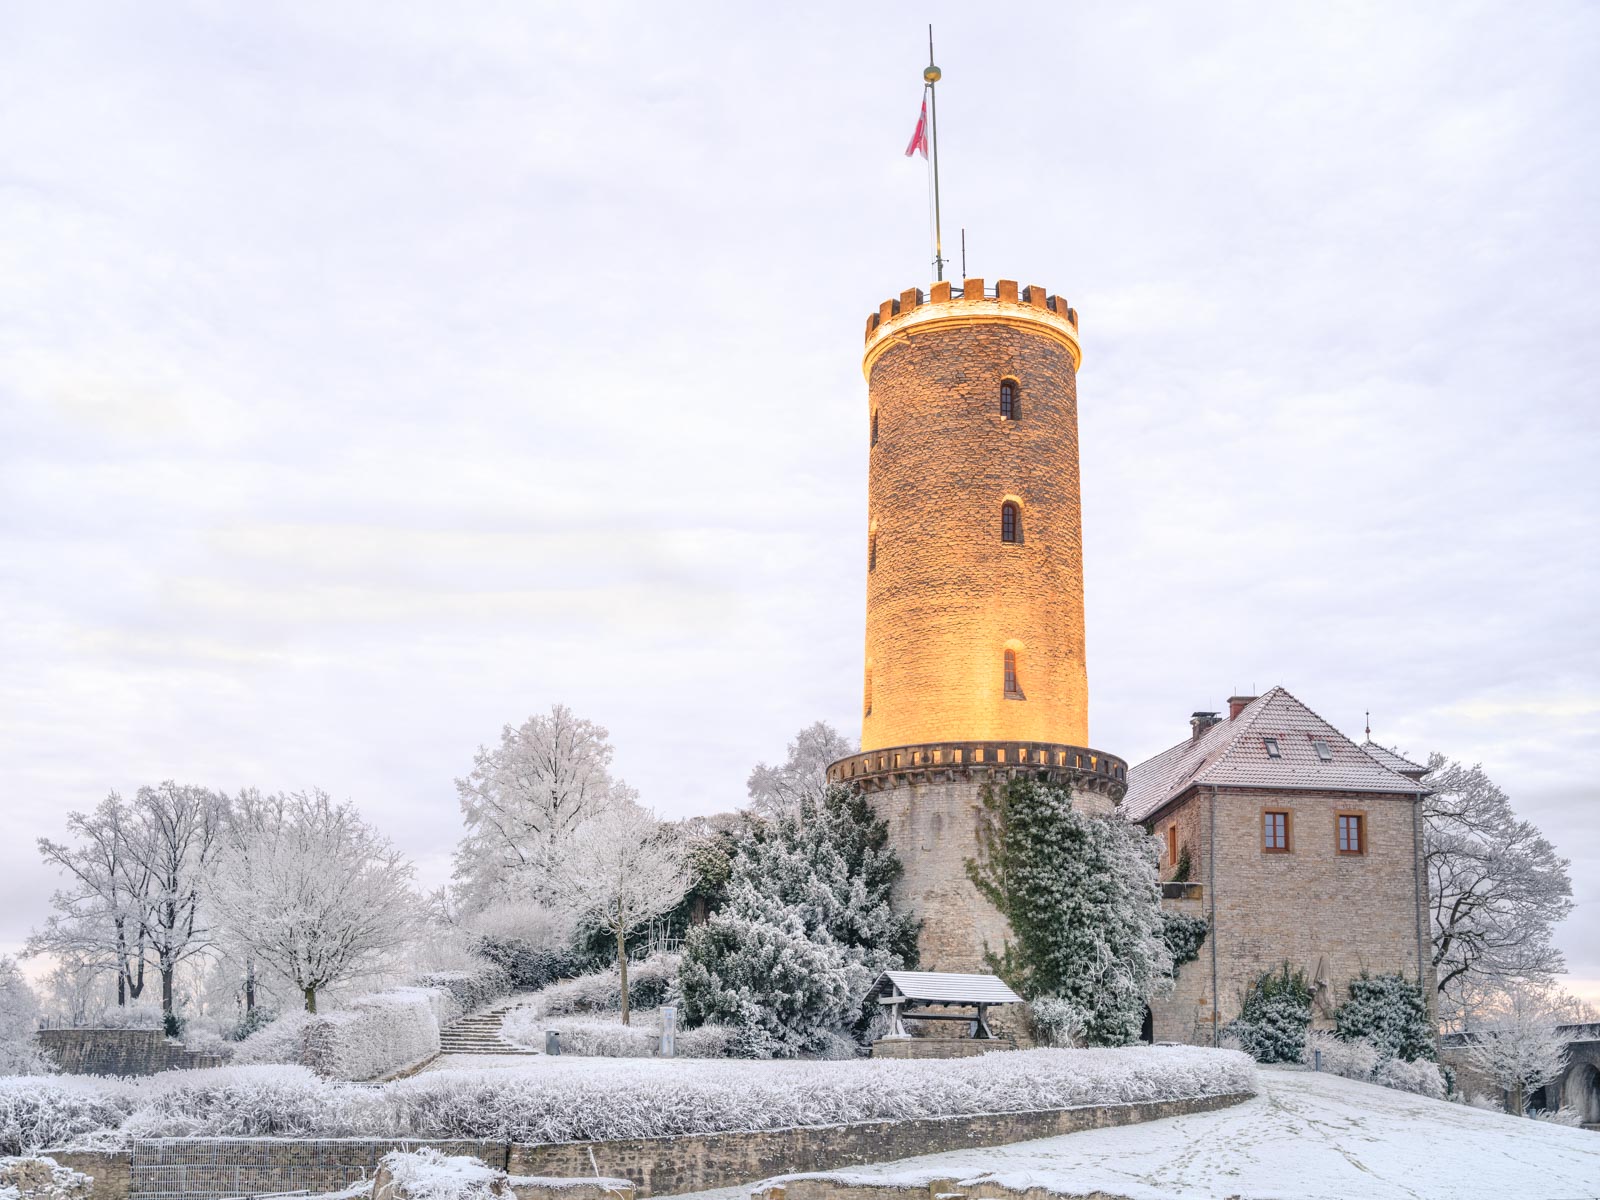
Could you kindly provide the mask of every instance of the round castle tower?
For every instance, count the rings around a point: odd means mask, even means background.
[[[1063,299],[1002,279],[988,292],[982,279],[967,279],[959,289],[944,281],[885,302],[868,318],[863,366],[869,390],[868,560],[862,751],[830,766],[830,781],[858,784],[872,794],[905,868],[901,898],[923,918],[922,969],[981,971],[985,944],[998,951],[1006,932],[1004,922],[968,882],[964,863],[977,853],[977,821],[984,784],[1023,772],[1070,785],[1085,807],[1108,811],[1125,789],[1126,763],[1088,747],[1076,374],[1081,359],[1077,315]]]

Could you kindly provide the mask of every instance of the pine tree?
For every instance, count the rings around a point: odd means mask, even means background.
[[[1227,1027],[1227,1032],[1237,1038],[1242,1048],[1259,1062],[1268,1063],[1287,1062],[1298,1063],[1304,1060],[1307,1033],[1311,1018],[1311,992],[1303,971],[1292,970],[1286,961],[1279,970],[1267,972],[1260,976],[1245,995],[1240,1017]]]
[[[1122,1045],[1137,1039],[1146,1002],[1171,973],[1171,956],[1164,941],[1155,840],[1137,826],[1115,818],[1077,812],[1065,787],[1016,778],[1000,788],[985,788],[979,833],[981,856],[966,863],[970,879],[1008,921],[1013,937],[1001,948],[988,947],[989,966],[1025,998],[1056,997],[1083,1013],[1085,1040],[1092,1045]]]

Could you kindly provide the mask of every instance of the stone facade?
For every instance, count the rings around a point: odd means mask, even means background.
[[[1401,972],[1413,979],[1428,977],[1431,970],[1424,940],[1425,893],[1418,865],[1418,803],[1415,795],[1220,788],[1195,790],[1157,815],[1151,825],[1165,847],[1168,827],[1176,825],[1178,846],[1189,850],[1191,881],[1199,881],[1203,899],[1164,900],[1166,907],[1208,918],[1211,928],[1198,960],[1181,968],[1175,993],[1152,1003],[1155,1040],[1211,1044],[1213,1019],[1222,1026],[1238,1015],[1244,992],[1259,975],[1286,962],[1314,981],[1321,965],[1328,988],[1313,1011],[1316,1026],[1331,1025],[1332,1008],[1347,999],[1349,982],[1362,973]],[[1338,813],[1361,813],[1365,819],[1365,853],[1339,854],[1335,821]],[[1265,810],[1289,813],[1290,849],[1285,853],[1264,849],[1262,829]],[[1163,874],[1170,877],[1177,863],[1163,850]]]
[[[981,279],[971,279],[955,299],[950,284],[936,285],[928,301],[915,289],[888,303],[869,321],[866,362],[871,430],[867,525],[868,557],[865,655],[871,695],[863,697],[862,749],[961,739],[1087,743],[1087,713],[1076,386],[1076,315],[1040,289],[1002,280],[990,298]],[[1020,509],[1021,540],[1002,541],[1001,508],[1009,500]],[[1005,695],[1004,654],[1014,650],[1023,700]],[[1006,419],[999,408],[1003,380],[1016,386],[1017,419]]]

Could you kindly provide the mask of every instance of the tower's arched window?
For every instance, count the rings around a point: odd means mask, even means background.
[[[870,716],[872,712],[872,665],[869,661],[866,668],[864,682],[864,716]]]
[[[1017,381],[1013,379],[1003,379],[1000,385],[1000,416],[1006,420],[1017,420],[1020,416],[1020,408],[1019,391]]]
[[[875,408],[871,415],[870,445],[875,447],[878,442],[879,436],[879,416],[878,412]]]
[[[1017,653],[1014,649],[1006,649],[1004,653],[1004,693],[1006,698],[1017,699],[1025,699],[1021,686],[1018,672]]]
[[[1023,541],[1020,508],[1015,502],[1007,501],[1002,504],[1001,517],[1001,540],[1006,543],[1019,543]]]

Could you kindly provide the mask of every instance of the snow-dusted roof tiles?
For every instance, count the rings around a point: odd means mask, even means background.
[[[1373,755],[1368,747],[1357,745],[1281,687],[1275,687],[1246,706],[1235,718],[1218,722],[1195,739],[1188,739],[1128,770],[1128,790],[1120,809],[1129,820],[1142,821],[1192,785],[1415,794],[1421,785]],[[1319,740],[1327,750],[1326,760],[1318,751]],[[1398,764],[1407,761],[1391,754]]]
[[[869,995],[886,995],[890,982],[898,992],[910,999],[936,1003],[993,1004],[1021,1002],[1021,998],[995,975],[894,971],[882,974]]]
[[[1428,767],[1410,761],[1391,749],[1369,741],[1361,743],[1361,748],[1382,765],[1395,772],[1417,779],[1428,772]]]

